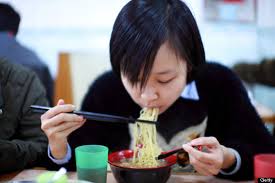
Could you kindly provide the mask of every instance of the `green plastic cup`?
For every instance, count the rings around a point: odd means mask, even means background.
[[[75,149],[76,159],[76,163],[78,179],[81,180],[85,180],[97,183],[106,183],[107,170],[108,154],[108,148],[104,146],[100,145],[82,145],[84,146],[80,146]]]

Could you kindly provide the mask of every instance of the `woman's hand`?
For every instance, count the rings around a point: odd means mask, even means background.
[[[221,169],[225,169],[231,167],[229,166],[233,165],[236,160],[234,153],[232,153],[229,149],[224,146],[219,144],[218,140],[214,137],[199,137],[201,138],[197,138],[186,144],[183,144],[183,149],[188,152],[189,156],[190,164],[192,164],[196,171],[201,174],[204,175],[217,175]],[[197,146],[202,146],[204,150],[205,151],[200,151],[195,148],[193,148]]]
[[[64,104],[64,100],[59,100],[57,106],[56,106],[49,110],[41,116],[41,129],[44,131],[48,138],[52,156],[56,159],[60,159],[64,158],[67,152],[67,138],[69,134],[83,125],[86,120],[81,116],[79,116],[75,114],[70,114],[66,112],[72,112],[75,108],[73,105],[69,104]]]

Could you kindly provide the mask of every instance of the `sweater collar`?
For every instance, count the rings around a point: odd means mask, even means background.
[[[194,100],[199,100],[199,96],[197,90],[196,84],[195,81],[192,81],[192,82],[186,85],[182,93],[181,92],[181,97],[184,98]]]

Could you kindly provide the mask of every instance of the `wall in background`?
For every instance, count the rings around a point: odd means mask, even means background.
[[[62,51],[79,52],[99,51],[108,54],[108,47],[112,26],[116,16],[127,0],[77,0],[14,0],[1,0],[1,2],[9,2],[21,13],[22,17],[21,29],[19,33],[18,38],[21,42],[36,51],[49,66],[53,77],[56,73],[58,53]],[[205,47],[207,60],[217,61],[230,66],[240,60],[246,60],[251,62],[255,62],[266,56],[270,57],[275,56],[275,47],[272,45],[275,41],[275,30],[272,18],[272,8],[274,11],[275,5],[274,0],[260,0],[257,6],[259,11],[265,12],[265,14],[259,17],[259,22],[253,24],[226,22],[209,22],[204,19],[204,0],[185,0],[190,7],[196,18],[202,35],[203,42]]]

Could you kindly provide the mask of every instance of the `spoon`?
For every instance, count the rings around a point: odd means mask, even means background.
[[[59,179],[61,177],[66,174],[67,170],[63,167],[61,167],[47,183],[53,183]]]

